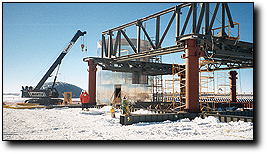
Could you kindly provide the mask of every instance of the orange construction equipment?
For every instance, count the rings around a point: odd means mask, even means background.
[[[72,102],[72,92],[64,92],[63,95],[64,96],[63,105],[65,105],[69,103],[70,105]]]

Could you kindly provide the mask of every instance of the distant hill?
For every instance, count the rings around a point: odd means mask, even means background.
[[[72,92],[72,97],[75,98],[79,98],[82,90],[83,89],[79,87],[69,83],[63,82],[56,82],[55,87],[57,90],[59,94],[60,99],[61,98],[65,98],[64,97],[62,94],[62,93],[67,92]],[[47,89],[45,88],[52,87],[53,82],[47,82],[47,84],[46,82],[42,88]]]

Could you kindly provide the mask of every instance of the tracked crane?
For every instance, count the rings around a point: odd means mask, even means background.
[[[62,60],[70,50],[80,36],[84,36],[86,33],[86,31],[82,32],[79,29],[72,39],[58,57],[39,82],[34,88],[31,86],[22,86],[22,91],[21,89],[22,94],[22,98],[32,98],[30,99],[25,101],[25,103],[38,103],[41,105],[50,105],[58,103],[63,101],[61,99],[57,99],[59,95],[58,91],[54,88],[56,81],[57,77],[57,74],[55,77],[54,80],[52,87],[45,89],[41,89],[44,84],[58,66],[58,68],[59,70],[60,63],[61,65]],[[58,70],[57,71],[57,73],[58,75]]]

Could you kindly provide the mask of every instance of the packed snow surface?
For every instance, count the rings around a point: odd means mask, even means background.
[[[27,98],[21,98],[19,93],[12,93],[14,94],[10,93],[12,94],[3,94],[3,102],[8,104],[21,103],[25,100],[29,99]]]
[[[225,123],[219,122],[216,118],[211,116],[204,119],[196,117],[194,120],[184,119],[176,121],[152,122],[144,122],[126,126],[122,126],[119,122],[120,110],[116,110],[116,118],[111,118],[110,113],[110,106],[106,106],[101,109],[91,109],[88,111],[83,111],[79,108],[65,108],[43,109],[13,109],[3,108],[3,140],[174,140],[249,140],[253,140],[253,123],[240,121],[236,122]],[[136,114],[140,114],[143,111],[137,111]]]
[[[147,110],[142,109],[138,110],[134,112],[131,113],[133,114],[156,114],[154,112]]]

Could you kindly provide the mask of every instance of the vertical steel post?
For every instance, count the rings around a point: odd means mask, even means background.
[[[89,72],[88,77],[88,86],[89,100],[89,104],[92,105],[96,105],[96,72],[97,70],[96,65],[94,65],[92,60],[89,60],[88,63],[89,68],[88,71]]]
[[[121,54],[121,35],[119,38],[119,48],[118,52],[120,52],[118,54],[120,55],[118,55],[120,58]],[[120,34],[120,35],[122,34],[118,31]]]
[[[204,3],[205,7],[205,34],[206,36],[209,32],[208,33],[209,23],[209,3]]]
[[[157,16],[156,19],[156,33],[155,44],[156,48],[157,48],[159,41],[159,37],[160,33],[159,35],[160,31],[160,16]]]
[[[105,55],[105,57],[108,57],[108,53],[106,41],[105,36],[105,34],[102,34],[102,49],[104,49]]]
[[[196,27],[197,13],[197,3],[193,3],[192,5],[193,9],[193,14],[192,27],[192,33],[196,33]]]
[[[180,8],[176,6],[175,10],[176,12],[176,30],[175,37],[179,37],[180,29]]]
[[[185,111],[188,112],[200,112],[199,105],[199,59],[200,53],[196,45],[196,40],[192,39],[187,39],[189,40],[185,40],[185,53],[184,57],[186,62],[186,76],[185,74],[186,80],[186,106]]]
[[[180,7],[175,6],[177,7],[175,8],[176,14],[176,30],[175,34],[176,42],[178,41],[178,38],[180,34]]]
[[[136,25],[137,27],[137,52],[135,53],[139,53],[140,51],[140,47],[141,43],[140,45],[141,37],[141,24],[140,26],[141,22],[139,21],[138,20]]]
[[[117,57],[117,53],[118,45],[120,40],[121,34],[119,30],[117,33],[117,34],[115,42],[113,51],[112,55],[116,57]]]
[[[237,72],[235,71],[231,71],[229,72],[230,78],[229,76],[230,82],[230,92],[231,102],[237,102],[236,97],[236,82],[237,76],[236,78]]]
[[[223,3],[222,2],[221,9],[221,31],[222,37],[225,36],[225,7]]]
[[[104,54],[105,44],[104,45],[105,37],[103,33],[102,35],[102,42],[101,47],[102,45],[101,50],[101,58],[104,58]]]
[[[109,37],[109,39],[108,46],[109,44],[108,52],[109,50],[108,54],[109,52],[109,57],[110,59],[113,52],[113,44],[112,35],[112,31],[109,31],[109,35],[108,33]]]

